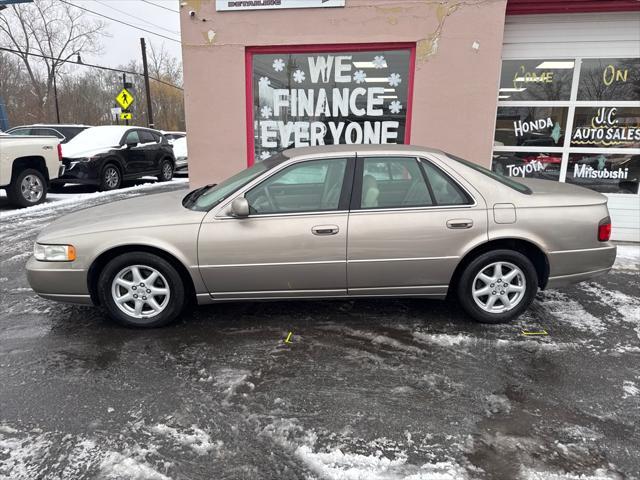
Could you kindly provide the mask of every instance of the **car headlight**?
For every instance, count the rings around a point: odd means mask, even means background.
[[[59,261],[63,262],[66,261],[74,261],[76,258],[76,251],[74,246],[70,245],[46,245],[35,243],[34,246],[34,257],[40,261],[50,261],[54,262]]]

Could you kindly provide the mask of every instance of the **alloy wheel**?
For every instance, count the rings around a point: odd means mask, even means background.
[[[40,178],[35,175],[30,174],[25,176],[20,185],[22,197],[30,203],[34,203],[40,200],[43,195],[44,191],[44,186]]]
[[[521,302],[525,295],[526,291],[526,282],[525,275],[521,269],[512,263],[506,262],[494,262],[483,268],[476,276],[472,284],[472,293],[474,300],[479,307],[483,310],[490,313],[502,313],[513,309]]]
[[[166,180],[170,180],[172,177],[173,170],[171,164],[167,162],[166,162],[163,167],[162,172],[163,178]]]
[[[115,167],[107,167],[104,174],[104,178],[106,186],[110,189],[116,188],[118,184],[119,178],[119,173]]]
[[[129,316],[136,318],[148,318],[156,316],[165,310],[169,303],[170,297],[170,287],[165,277],[157,269],[144,265],[132,265],[124,268],[115,276],[112,282],[111,294],[115,305],[123,312]]]

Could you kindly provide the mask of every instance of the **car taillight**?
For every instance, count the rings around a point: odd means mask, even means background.
[[[59,142],[57,146],[58,158],[61,163],[63,158],[62,153],[62,148],[60,143]]]
[[[598,226],[598,240],[602,242],[609,241],[611,234],[611,226],[612,228],[610,217],[605,219],[601,220]]]

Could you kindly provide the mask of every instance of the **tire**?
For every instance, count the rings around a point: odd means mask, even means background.
[[[171,181],[173,177],[174,173],[174,168],[173,163],[169,160],[164,160],[161,164],[160,173],[157,178],[160,182],[164,182]]]
[[[538,288],[538,278],[535,267],[527,257],[518,252],[504,249],[487,252],[472,260],[462,273],[457,286],[457,296],[465,312],[475,320],[481,323],[488,323],[492,324],[505,323],[516,318],[526,310],[533,300]],[[500,268],[502,273],[496,277],[496,264],[502,264]],[[474,290],[480,292],[474,296]],[[490,300],[493,295],[493,304]]]
[[[47,191],[47,183],[43,174],[37,170],[33,169],[25,169],[16,176],[14,180],[6,189],[8,201],[12,204],[19,207],[28,207],[42,203],[46,199]]]
[[[101,174],[100,183],[100,190],[105,191],[114,190],[119,188],[122,182],[122,177],[120,171],[118,167],[112,163],[108,163],[103,169]]]
[[[185,290],[182,279],[176,269],[166,260],[156,255],[144,252],[131,252],[116,257],[107,264],[100,274],[98,280],[98,293],[101,304],[106,310],[110,318],[125,326],[150,328],[163,326],[175,320],[183,310],[185,303]],[[158,275],[152,286],[144,283],[154,271]],[[116,301],[116,296],[131,298],[120,302]],[[151,298],[155,299],[155,306],[147,300]],[[152,289],[167,294],[157,293],[154,297]],[[139,295],[134,300],[133,295]]]

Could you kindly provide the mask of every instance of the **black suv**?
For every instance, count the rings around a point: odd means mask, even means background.
[[[101,126],[87,129],[76,136],[73,140],[62,146],[62,164],[59,177],[51,182],[58,190],[65,184],[86,184],[99,186],[101,190],[111,190],[119,188],[123,180],[137,179],[146,176],[155,176],[161,181],[168,181],[172,179],[175,166],[173,148],[159,131],[141,127],[121,126]]]

